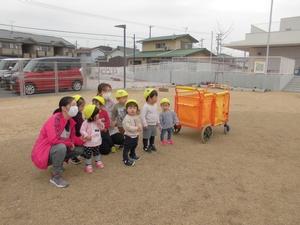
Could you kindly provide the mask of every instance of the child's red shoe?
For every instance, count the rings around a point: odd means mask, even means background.
[[[173,145],[174,143],[175,142],[171,139],[167,141],[168,144]]]
[[[161,142],[162,145],[167,145],[169,143],[165,140],[164,140],[162,141]]]
[[[103,165],[102,161],[97,161],[96,163],[96,167],[102,169],[104,168],[104,163]]]
[[[89,165],[85,166],[85,172],[88,173],[92,173],[93,172],[93,168],[92,165]]]

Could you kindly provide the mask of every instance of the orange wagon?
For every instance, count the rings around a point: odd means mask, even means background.
[[[229,132],[230,128],[228,124],[229,112],[229,108],[230,96],[229,91],[213,92],[209,92],[205,89],[201,89],[192,87],[181,86],[177,86],[175,90],[176,90],[175,102],[175,110],[177,114],[180,121],[181,125],[202,130],[201,131],[201,139],[203,143],[206,143],[211,137],[213,133],[212,127],[224,125],[224,134],[227,134]],[[180,129],[179,127],[175,127],[175,133],[179,133]]]

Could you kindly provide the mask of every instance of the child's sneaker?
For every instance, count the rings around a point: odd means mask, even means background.
[[[148,148],[152,151],[155,151],[156,153],[157,150],[155,146],[153,145]]]
[[[171,139],[167,141],[168,144],[173,145],[174,143],[175,142]]]
[[[76,157],[75,157],[71,159],[70,162],[75,165],[77,165],[81,163],[81,161]]]
[[[147,147],[143,147],[143,150],[148,153],[151,153],[151,149]]]
[[[56,175],[54,176],[50,179],[50,183],[51,183],[57,187],[60,188],[65,188],[69,186],[69,183],[63,179],[60,175]]]
[[[104,168],[104,165],[102,161],[96,161],[96,168],[104,169],[102,168]]]
[[[130,155],[130,158],[135,161],[137,161],[141,158],[139,157],[135,155],[136,156],[132,156],[132,158]]]
[[[167,145],[169,143],[165,140],[164,140],[162,141],[161,142],[162,145]]]
[[[135,161],[131,160],[127,159],[129,160],[123,160],[124,164],[127,166],[134,166],[135,165]]]
[[[92,173],[93,172],[93,168],[92,165],[86,165],[85,168],[85,172],[88,173]]]

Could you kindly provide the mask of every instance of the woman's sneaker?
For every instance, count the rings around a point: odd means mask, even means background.
[[[129,159],[127,160],[123,160],[124,165],[129,166],[134,166],[135,165],[135,161]]]
[[[71,158],[70,162],[75,165],[77,165],[81,163],[81,161],[76,157],[72,158]]]
[[[96,167],[102,169],[104,168],[104,165],[102,161],[96,161]]]
[[[85,172],[88,173],[92,173],[93,172],[93,168],[92,165],[86,165],[85,168]]]
[[[157,151],[156,147],[153,145],[148,148],[152,151]]]
[[[173,145],[174,143],[175,142],[171,139],[167,141],[168,144]]]
[[[143,147],[143,150],[148,153],[151,153],[151,149],[147,147]]]
[[[63,179],[60,175],[56,175],[54,176],[50,179],[50,183],[51,183],[57,187],[60,188],[65,188],[69,186],[69,183]]]

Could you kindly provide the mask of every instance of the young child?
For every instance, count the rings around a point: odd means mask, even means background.
[[[73,119],[76,123],[75,127],[76,135],[77,137],[81,137],[80,130],[81,127],[84,120],[83,117],[82,112],[84,108],[85,104],[85,102],[84,98],[80,95],[76,95],[72,96],[76,102],[78,108],[78,112],[77,114]],[[76,165],[80,164],[82,162],[75,156],[71,158],[70,162]]]
[[[104,123],[104,127],[101,131],[102,143],[100,147],[100,153],[106,155],[110,153],[111,152],[112,142],[109,132],[110,124],[110,119],[108,113],[105,109],[104,107],[105,103],[105,99],[101,96],[95,96],[94,98],[93,96],[92,102],[99,110],[99,119]]]
[[[175,112],[170,110],[170,101],[166,98],[162,98],[164,99],[161,99],[160,103],[162,110],[162,111],[159,116],[161,132],[160,138],[161,142],[161,144],[165,145],[166,144],[174,144],[173,140],[172,139],[173,128],[175,125],[179,125],[179,121]],[[167,140],[165,140],[165,135],[167,132]]]
[[[150,153],[157,150],[154,144],[157,131],[157,127],[159,124],[159,114],[157,108],[156,102],[157,102],[158,93],[155,89],[149,88],[147,88],[144,92],[144,96],[146,100],[146,103],[145,103],[141,112],[141,116],[143,127],[143,150],[149,153]]]
[[[92,155],[93,155],[96,163],[96,167],[99,168],[104,168],[104,165],[101,160],[100,147],[102,141],[101,134],[101,129],[105,128],[104,127],[104,125],[99,118],[99,109],[94,105],[88,104],[90,105],[85,106],[83,112],[86,120],[83,123],[80,131],[83,138],[85,138],[86,142],[82,145],[84,145],[85,165],[86,164],[85,168],[85,172],[90,173],[94,172],[93,171],[92,162]]]
[[[105,100],[105,107],[106,111],[110,114],[112,111],[115,104],[111,96],[112,90],[112,88],[110,84],[106,83],[101,83],[98,85],[98,89],[97,96],[102,96]]]
[[[132,99],[131,99],[127,101],[125,106],[127,115],[125,117],[122,123],[125,131],[124,136],[125,136],[123,153],[123,161],[126,166],[132,166],[134,165],[136,160],[139,160],[139,158],[136,154],[135,150],[138,144],[138,141],[139,133],[142,129],[142,127],[140,119],[138,115],[138,104],[136,100]],[[129,156],[128,158],[128,154],[129,152]]]
[[[127,101],[128,96],[128,92],[124,90],[120,89],[121,90],[117,90],[115,96],[118,103],[114,105],[114,107],[112,111],[112,121],[118,129],[121,134],[124,134],[124,129],[122,123],[126,115],[126,110],[125,105]]]
[[[112,90],[112,88],[110,84],[106,83],[102,83],[98,85],[98,91],[97,95],[100,96],[102,96],[105,100],[105,108],[109,115],[111,123],[111,125],[109,129],[109,133],[112,141],[111,152],[116,152],[119,150],[119,146],[123,146],[124,139],[124,135],[120,133],[117,127],[113,124],[111,119],[112,117],[112,113],[115,103],[111,96]]]

